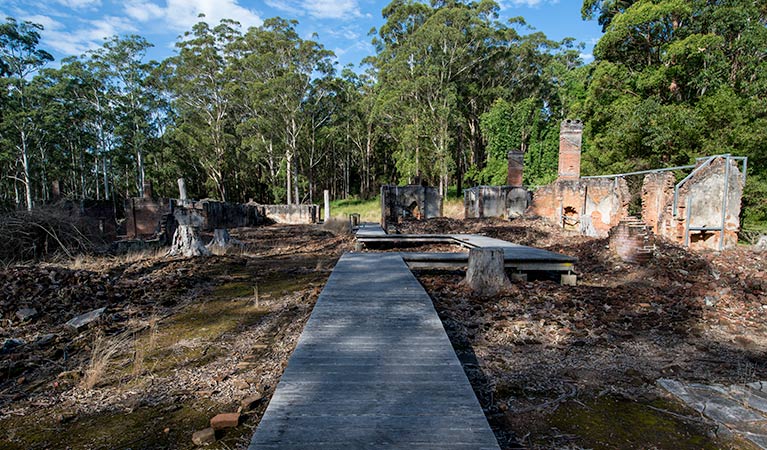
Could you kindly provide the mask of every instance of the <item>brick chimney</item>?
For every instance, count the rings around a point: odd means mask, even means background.
[[[150,201],[153,197],[153,186],[151,181],[145,180],[142,187],[142,195],[144,199],[150,199]]]
[[[564,180],[576,180],[580,178],[580,166],[583,126],[583,123],[577,119],[567,119],[562,122],[560,130],[560,144],[559,155],[558,178]]]
[[[507,186],[522,186],[523,180],[524,153],[520,151],[509,151],[507,155],[508,161]]]

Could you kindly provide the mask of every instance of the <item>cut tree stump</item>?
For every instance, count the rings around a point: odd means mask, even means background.
[[[210,250],[225,250],[230,247],[234,245],[241,245],[242,243],[238,240],[231,237],[226,228],[214,228],[214,233],[212,241],[208,244],[207,248]]]
[[[477,294],[484,297],[493,296],[510,287],[511,283],[506,275],[504,268],[504,252],[503,248],[486,247],[482,248],[473,248],[469,250],[468,268],[465,280],[461,283],[468,287]]]
[[[205,256],[212,254],[205,246],[199,236],[199,227],[203,224],[203,219],[198,212],[189,208],[178,207],[174,212],[174,217],[178,223],[178,227],[175,232],[173,238],[171,248],[168,252],[167,256],[182,256],[186,257]]]

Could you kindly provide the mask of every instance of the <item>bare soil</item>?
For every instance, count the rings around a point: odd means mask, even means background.
[[[457,285],[464,277],[459,273],[419,273],[419,278],[432,297],[448,333],[503,448],[602,448],[607,449],[684,448],[752,448],[746,443],[718,436],[712,424],[669,398],[654,382],[661,377],[704,383],[741,383],[767,379],[765,356],[767,348],[767,277],[767,257],[744,246],[719,253],[694,253],[665,242],[658,242],[653,260],[645,266],[627,265],[611,254],[606,241],[569,233],[535,220],[495,221],[434,220],[401,224],[401,233],[479,233],[513,242],[577,256],[578,287],[567,287],[545,277],[532,277],[492,299],[479,298]]]
[[[211,448],[245,448],[264,410],[314,304],[338,256],[352,247],[350,235],[332,233],[316,226],[274,226],[239,230],[231,234],[246,245],[224,255],[187,259],[166,257],[161,253],[143,253],[113,257],[80,258],[60,264],[45,263],[0,269],[0,344],[11,338],[24,344],[6,349],[0,357],[0,448],[193,448],[192,433],[208,426],[209,419],[219,413],[236,411],[244,397],[262,396],[255,409],[247,413],[240,427],[218,433],[219,441]],[[63,325],[74,316],[105,306],[107,310],[96,324],[76,333]],[[35,308],[39,315],[22,323],[15,313],[22,308]]]
[[[0,269],[0,345],[11,338],[24,342],[0,353],[0,448],[192,448],[191,433],[207,426],[211,416],[237,410],[241,399],[254,395],[263,396],[239,427],[219,433],[216,448],[245,448],[260,418],[337,257],[354,247],[351,236],[314,226],[273,226],[232,232],[245,246],[217,256],[189,259],[167,258],[160,253],[142,253],[116,257],[94,257]],[[565,287],[545,274],[534,274],[497,297],[484,300],[457,286],[465,275],[455,272],[419,272],[418,276],[430,295],[503,449],[681,449],[752,448],[747,444],[719,434],[710,422],[667,396],[654,382],[662,377],[707,383],[738,383],[767,379],[765,352],[767,348],[767,256],[742,247],[719,253],[694,253],[660,241],[652,261],[643,267],[624,263],[612,255],[605,240],[574,235],[536,220],[433,220],[400,224],[400,233],[476,233],[577,256],[578,287]],[[102,306],[108,309],[96,324],[78,332],[66,330],[65,321]],[[38,310],[35,318],[22,322],[15,314],[24,307]],[[436,245],[411,251],[461,251],[451,246]]]

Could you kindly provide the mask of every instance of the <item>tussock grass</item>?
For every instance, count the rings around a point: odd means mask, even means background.
[[[133,343],[133,337],[134,333],[130,330],[111,337],[106,337],[101,334],[97,335],[94,340],[90,361],[81,382],[81,387],[88,390],[92,389],[105,378],[111,364],[113,358],[119,353],[130,347]]]

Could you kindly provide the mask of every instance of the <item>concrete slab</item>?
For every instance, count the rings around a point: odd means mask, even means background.
[[[720,385],[706,385],[695,383],[686,383],[669,379],[660,379],[657,383],[666,390],[689,406],[726,429],[740,435],[762,449],[767,449],[767,399],[761,389],[764,382],[756,382],[745,385],[724,386]]]

